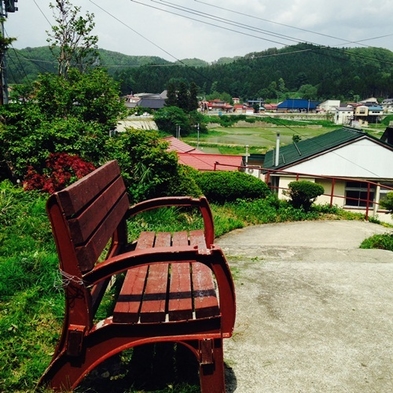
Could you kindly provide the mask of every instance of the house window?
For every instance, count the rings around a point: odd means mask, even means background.
[[[370,192],[368,196],[368,182],[354,182],[350,181],[346,182],[345,195],[345,205],[353,207],[367,207],[367,198],[368,200],[368,206],[372,208],[375,192],[375,187],[372,185],[370,185]]]

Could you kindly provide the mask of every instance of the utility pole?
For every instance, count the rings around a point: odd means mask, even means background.
[[[1,85],[0,96],[0,105],[8,104],[8,88],[7,77],[6,70],[7,72],[6,61],[6,57],[7,45],[8,45],[5,41],[5,37],[4,20],[8,17],[8,13],[13,13],[19,10],[18,9],[15,4],[19,0],[0,0],[0,7],[1,29],[1,38],[3,41],[0,51],[0,72],[1,76],[0,81]]]

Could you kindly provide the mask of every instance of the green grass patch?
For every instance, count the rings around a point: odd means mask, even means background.
[[[381,249],[386,250],[393,251],[393,234],[389,233],[385,233],[387,234],[380,234],[374,235],[369,238],[366,239],[361,243],[360,248],[367,249]]]

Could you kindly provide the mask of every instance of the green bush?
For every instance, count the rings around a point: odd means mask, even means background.
[[[393,235],[389,233],[385,233],[387,234],[380,234],[374,235],[369,238],[366,239],[361,243],[360,248],[367,249],[382,249],[386,250],[393,251]]]
[[[302,208],[307,212],[316,198],[324,193],[324,189],[322,185],[310,181],[304,180],[298,181],[290,182],[288,186],[290,188],[284,193],[290,197],[290,202],[294,208]]]
[[[386,198],[385,198],[380,201],[381,208],[382,207],[392,213],[393,211],[393,191],[387,193]]]
[[[198,174],[195,179],[203,194],[212,202],[221,203],[243,199],[247,200],[252,199],[265,198],[270,192],[268,186],[262,181],[248,174],[241,172],[227,172],[215,171],[213,172],[203,172]]]

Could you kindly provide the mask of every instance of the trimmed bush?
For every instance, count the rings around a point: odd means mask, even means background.
[[[202,192],[210,202],[223,203],[233,201],[239,199],[248,200],[264,198],[271,193],[268,187],[263,181],[243,172],[227,172],[216,171],[212,172],[203,172],[198,174],[195,179]]]
[[[324,193],[324,189],[322,185],[310,181],[304,180],[298,181],[290,182],[288,186],[290,188],[284,193],[290,197],[290,202],[294,208],[302,208],[307,212],[316,198]]]

